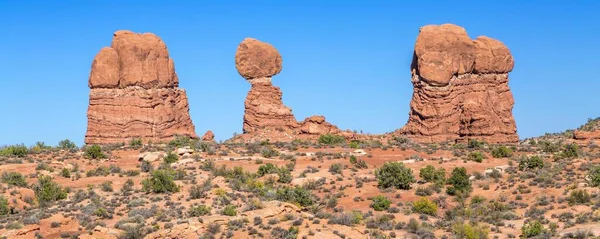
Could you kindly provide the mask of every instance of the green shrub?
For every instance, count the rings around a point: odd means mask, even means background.
[[[352,155],[351,155],[349,159],[350,163],[352,164],[356,164],[357,163],[357,159],[356,156]]]
[[[495,158],[506,158],[511,157],[513,153],[511,149],[505,146],[501,146],[494,148],[491,152],[492,156]]]
[[[40,206],[45,207],[56,201],[64,199],[67,197],[67,190],[63,189],[60,185],[55,182],[53,182],[51,177],[43,175],[38,178],[38,184],[34,185],[33,189],[40,205]]]
[[[131,147],[136,148],[140,148],[143,144],[141,139],[139,138],[132,138],[129,144]]]
[[[0,195],[0,216],[7,215],[11,212],[11,211],[10,207],[9,207],[7,199],[3,196]]]
[[[277,175],[278,173],[278,182],[283,183],[290,183],[292,180],[293,179],[291,173],[287,168],[283,167],[282,167],[278,170]]]
[[[468,159],[470,161],[474,161],[480,163],[483,161],[484,157],[482,153],[480,152],[471,152],[470,154],[469,152]]]
[[[84,157],[94,159],[103,159],[107,157],[102,151],[101,147],[98,145],[91,145],[93,146],[86,147]]]
[[[440,168],[436,170],[434,166],[430,165],[428,165],[425,167],[420,169],[419,175],[423,180],[434,183],[438,185],[442,185],[444,184],[446,180],[445,175],[446,174],[445,169],[440,167]]]
[[[236,216],[237,214],[236,207],[233,205],[227,205],[223,210],[223,215],[230,216]]]
[[[58,148],[66,150],[73,150],[77,148],[77,145],[73,142],[68,139],[63,140],[59,141],[58,146]]]
[[[437,213],[437,205],[425,197],[422,197],[418,200],[413,202],[413,211],[419,213],[435,216]]]
[[[266,158],[270,158],[275,157],[279,155],[279,152],[277,150],[270,147],[264,147],[261,151],[261,155]]]
[[[574,143],[572,143],[564,146],[562,153],[561,153],[559,158],[577,158],[580,154],[580,150],[578,145]]]
[[[211,211],[210,207],[209,207],[205,205],[200,205],[198,206],[189,208],[188,215],[191,217],[197,217],[201,216],[210,215],[210,211]],[[234,209],[235,211],[235,208]]]
[[[469,139],[467,147],[473,149],[477,149],[484,148],[482,147],[486,144],[482,141],[479,141],[475,139]]]
[[[590,186],[595,187],[596,187],[600,186],[600,165],[593,165],[595,166],[591,166],[588,173],[588,177]]]
[[[489,238],[488,233],[489,235],[489,229],[480,225],[473,225],[466,223],[455,223],[452,227],[452,232],[454,236],[454,238],[465,239],[485,239]]]
[[[3,172],[1,177],[1,181],[9,185],[20,187],[27,187],[28,184],[27,183],[24,176],[21,174],[17,172]]]
[[[63,168],[61,172],[61,176],[65,178],[70,178],[71,176],[70,170],[67,168]]]
[[[447,193],[451,195],[455,195],[458,193],[467,193],[471,191],[472,189],[471,183],[469,179],[470,175],[468,174],[467,173],[466,168],[462,167],[456,167],[458,168],[454,168],[449,179],[448,178],[448,183],[452,186],[448,186]]]
[[[342,174],[342,165],[338,163],[336,163],[331,165],[330,164],[329,171],[330,173],[335,175],[336,174]]]
[[[522,232],[521,238],[533,238],[538,236],[542,234],[545,230],[542,224],[538,221],[531,221],[525,224],[524,224],[521,230]]]
[[[18,145],[13,145],[5,147],[0,149],[0,156],[15,157],[25,157],[28,153],[28,148],[23,144],[16,144]]]
[[[533,169],[539,168],[543,168],[544,164],[543,160],[538,156],[531,156],[533,157],[523,158],[521,159],[519,163],[519,170],[523,171]]]
[[[335,135],[329,134],[324,134],[326,135],[321,135],[318,140],[318,141],[320,144],[333,145],[342,144],[345,142],[345,138],[342,136]]]
[[[272,163],[268,163],[266,164],[260,165],[258,169],[257,174],[259,177],[263,176],[266,174],[271,174],[276,173],[278,172],[278,168],[273,164]]]
[[[567,199],[570,205],[581,204],[586,204],[590,202],[590,198],[591,198],[590,194],[585,190],[575,190],[571,191],[570,195]]]
[[[411,169],[405,167],[403,163],[399,162],[386,162],[383,166],[375,170],[375,174],[378,181],[379,187],[385,188],[394,187],[398,189],[411,189],[411,184],[415,182],[415,178],[414,177]]]
[[[169,164],[177,162],[179,158],[178,155],[172,152],[168,152],[164,158],[163,157],[163,162],[167,164]]]
[[[168,143],[169,146],[173,148],[179,148],[185,146],[191,146],[192,141],[190,137],[186,136],[175,136],[175,138]]]
[[[179,192],[179,187],[175,184],[173,172],[168,170],[153,170],[150,178],[147,178],[142,181],[142,190],[146,192],[160,193],[175,192]]]
[[[384,196],[382,195],[378,195],[372,199],[371,208],[372,208],[376,211],[383,211],[389,209],[390,205],[391,205],[391,201]]]
[[[359,142],[354,141],[348,144],[350,145],[347,145],[351,148],[357,149],[361,147],[360,146]]]
[[[282,201],[293,203],[303,207],[312,205],[314,202],[312,197],[313,197],[309,190],[302,187],[297,186],[293,188],[288,187],[284,187],[277,189],[276,194],[276,199]]]

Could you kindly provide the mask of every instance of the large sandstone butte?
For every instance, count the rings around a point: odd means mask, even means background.
[[[512,56],[508,48],[500,41],[483,36],[471,41],[464,28],[450,24],[443,25],[429,25],[421,28],[416,41],[411,71],[414,90],[411,102],[408,123],[399,131],[417,142],[425,143],[451,141],[456,142],[463,142],[469,139],[477,139],[492,143],[513,143],[519,141],[515,123],[512,113],[514,102],[513,96],[508,85],[508,73],[513,70],[514,62]]]
[[[326,122],[324,117],[320,116],[312,116],[301,122],[297,122],[290,108],[284,105],[282,101],[282,93],[279,87],[274,86],[271,81],[273,76],[282,71],[282,58],[278,51],[271,45],[251,38],[246,38],[238,46],[235,57],[236,68],[239,74],[243,77],[252,85],[245,101],[245,111],[243,125],[243,134],[239,136],[246,141],[256,141],[269,139],[275,141],[288,141],[300,138],[304,138],[332,133],[333,134],[340,133],[340,130],[335,126]]]
[[[193,138],[197,138],[194,127],[189,114],[188,102],[185,90],[178,88],[179,81],[175,71],[173,60],[169,56],[165,43],[156,35],[149,33],[140,34],[122,30],[114,33],[111,46],[102,48],[94,59],[89,79],[90,95],[88,113],[88,126],[85,140],[85,144],[105,144],[127,142],[134,138],[139,138],[146,142],[150,140],[156,142],[169,140],[179,135]]]

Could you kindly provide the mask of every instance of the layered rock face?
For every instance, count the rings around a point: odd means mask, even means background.
[[[113,37],[111,47],[104,47],[95,57],[89,79],[90,95],[88,113],[88,126],[85,140],[85,144],[105,144],[127,142],[134,138],[139,138],[146,142],[150,140],[154,142],[170,140],[177,135],[197,138],[194,126],[189,115],[189,107],[185,90],[178,88],[178,80],[175,70],[173,61],[169,56],[166,45],[159,37],[150,33],[139,34],[128,31],[116,31]]]
[[[479,37],[475,40],[471,40],[464,28],[449,24],[437,26],[433,25],[422,27],[417,38],[411,69],[412,81],[414,87],[408,122],[400,131],[417,142],[427,143],[448,141],[461,142],[470,139],[477,139],[492,143],[513,143],[519,141],[512,112],[514,100],[508,85],[508,73],[513,70],[514,62],[512,56],[508,48],[500,41],[483,36]]]
[[[282,71],[282,58],[278,51],[271,45],[251,38],[247,38],[241,42],[237,49],[235,59],[237,72],[248,81],[252,86],[245,101],[245,109],[242,138],[247,141],[255,141],[260,140],[287,141],[295,139],[299,137],[311,135],[319,135],[324,132],[329,133],[335,133],[340,132],[338,128],[326,122],[324,117],[320,116],[313,116],[302,122],[297,122],[290,108],[284,105],[282,101],[282,94],[281,89],[271,84],[272,77]]]

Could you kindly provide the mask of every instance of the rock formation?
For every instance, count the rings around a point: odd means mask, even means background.
[[[188,101],[185,90],[178,88],[178,78],[175,72],[174,63],[170,57],[165,43],[156,35],[149,33],[139,34],[128,31],[116,31],[113,37],[111,47],[102,48],[94,59],[89,79],[90,95],[88,113],[88,126],[85,140],[85,144],[103,144],[127,142],[134,138],[139,138],[146,142],[150,140],[154,142],[170,140],[177,135],[197,138],[194,126],[189,115]]]
[[[492,143],[513,143],[518,141],[518,137],[512,111],[514,103],[513,97],[508,85],[508,73],[513,69],[514,61],[508,48],[500,41],[483,36],[479,37],[475,40],[471,40],[464,28],[450,24],[438,25],[430,25],[421,28],[416,41],[411,71],[414,90],[411,102],[408,123],[399,131],[415,141],[424,143],[450,141],[465,141],[469,139],[477,139]]]
[[[325,122],[325,118],[321,116],[313,116],[302,122],[297,122],[290,108],[284,105],[282,101],[282,94],[281,89],[271,84],[271,77],[282,71],[282,59],[280,54],[272,45],[250,38],[246,38],[240,44],[237,49],[235,57],[236,68],[239,74],[247,80],[252,85],[245,102],[245,110],[243,126],[243,138],[247,141],[263,140],[267,139],[275,141],[289,141],[299,137],[319,135],[325,133],[338,133],[339,129],[335,126]]]
[[[573,132],[573,139],[575,139],[577,143],[582,144],[588,144],[592,143],[597,145],[600,144],[600,117],[592,119],[591,117],[585,124],[581,126]]]
[[[215,136],[213,132],[210,130],[208,130],[203,136],[201,139],[203,140],[201,141],[214,141]]]

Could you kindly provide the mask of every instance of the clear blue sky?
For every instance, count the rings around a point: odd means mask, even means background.
[[[235,48],[246,36],[272,43],[283,55],[283,71],[272,81],[282,89],[284,103],[292,108],[298,121],[315,114],[322,114],[331,122],[344,129],[354,129],[372,133],[385,133],[400,128],[406,123],[412,91],[409,68],[414,44],[420,25],[452,23],[465,27],[472,38],[485,35],[501,40],[510,48],[515,60],[515,67],[510,76],[510,84],[516,103],[513,111],[521,138],[578,127],[590,117],[600,117],[600,13],[600,4],[595,1],[326,1],[319,0],[282,1],[40,1],[0,0],[0,90],[0,145],[22,143],[30,145],[40,140],[53,145],[66,137],[81,145],[86,131],[88,95],[88,77],[93,58],[102,47],[110,45],[113,31],[124,29],[140,32],[154,32],[166,42],[180,79],[180,87],[187,89],[191,116],[199,135],[211,129],[221,141],[241,131],[245,98],[250,86],[236,71],[234,61]]]

